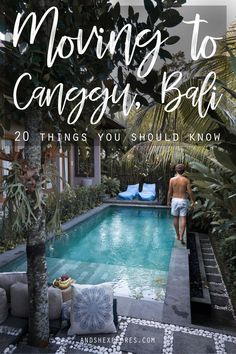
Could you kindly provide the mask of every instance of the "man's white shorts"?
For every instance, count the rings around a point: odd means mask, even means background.
[[[172,198],[171,207],[171,215],[176,216],[186,216],[188,211],[189,204],[189,200],[188,199],[180,198]]]

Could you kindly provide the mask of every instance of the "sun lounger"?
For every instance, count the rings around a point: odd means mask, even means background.
[[[127,200],[132,200],[138,195],[139,189],[139,184],[135,184],[133,185],[128,185],[127,190],[123,192],[121,192],[118,194],[118,198],[120,199]]]
[[[144,183],[143,186],[142,191],[138,193],[140,199],[144,201],[151,201],[155,200],[156,196],[156,185],[154,184],[150,184]]]

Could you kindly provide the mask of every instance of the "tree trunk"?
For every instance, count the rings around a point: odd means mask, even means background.
[[[48,303],[47,288],[47,267],[45,253],[46,234],[45,231],[45,213],[42,206],[42,209],[38,208],[35,211],[36,220],[32,222],[31,226],[27,231],[27,244],[26,248],[27,258],[27,269],[29,296],[29,336],[28,341],[30,345],[44,347],[48,345],[49,337]],[[39,110],[34,110],[36,111],[27,112],[25,127],[29,134],[29,140],[25,145],[25,157],[28,166],[27,169],[29,175],[32,176],[31,183],[33,183],[33,188],[28,190],[28,195],[32,208],[35,206],[36,200],[36,195],[34,191],[35,184],[42,199],[42,191],[41,152],[41,141],[40,132],[42,116],[42,112]]]

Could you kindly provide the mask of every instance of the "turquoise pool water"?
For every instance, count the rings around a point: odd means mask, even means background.
[[[164,299],[170,259],[175,240],[175,235],[169,211],[164,209],[137,207],[120,207],[112,206],[72,228],[64,235],[49,242],[47,246],[47,257],[49,277],[49,282],[66,272],[79,283],[97,284],[103,282],[112,282],[116,294],[141,298]],[[22,258],[4,267],[0,271],[26,270],[26,259]]]

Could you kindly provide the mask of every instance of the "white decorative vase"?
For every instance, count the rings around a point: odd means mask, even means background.
[[[89,178],[85,178],[81,179],[81,185],[87,187],[92,185],[93,179],[88,177]]]

